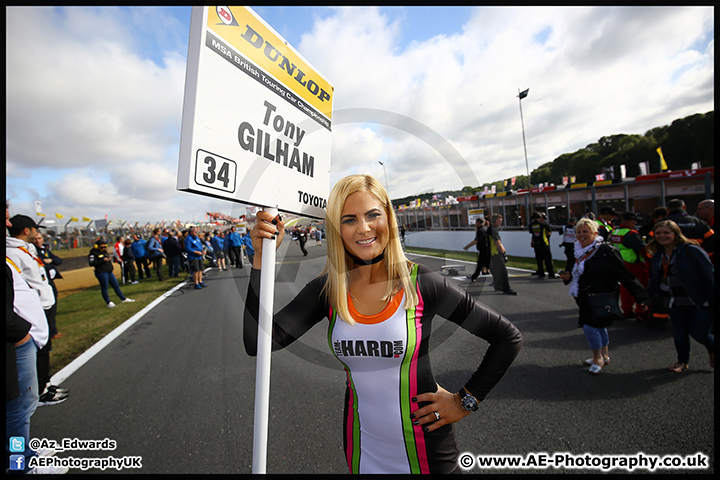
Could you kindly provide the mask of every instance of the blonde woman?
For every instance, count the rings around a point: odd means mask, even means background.
[[[612,320],[595,319],[592,314],[587,294],[618,292],[618,282],[627,288],[638,303],[643,305],[643,311],[647,311],[649,300],[647,294],[639,282],[626,267],[618,250],[611,245],[604,242],[598,234],[598,222],[584,217],[575,226],[576,241],[574,245],[575,263],[571,271],[562,271],[558,274],[565,284],[569,284],[569,295],[574,297],[579,309],[578,327],[582,327],[587,341],[593,353],[593,357],[585,360],[584,364],[590,367],[588,373],[595,375],[599,374],[604,366],[610,364],[608,327],[612,324]]]
[[[478,409],[478,405],[506,372],[521,348],[522,335],[506,318],[477,302],[463,290],[427,268],[407,260],[402,250],[397,222],[390,199],[381,184],[370,175],[352,175],[338,182],[330,194],[326,216],[328,251],[326,267],[321,275],[307,284],[297,297],[274,316],[273,349],[286,347],[318,323],[328,318],[328,345],[347,373],[347,386],[343,427],[344,449],[350,473],[460,473],[453,424]],[[442,388],[433,380],[428,352],[432,321],[436,313],[491,343],[482,361],[461,392],[453,393]],[[258,305],[263,238],[273,239],[279,245],[283,237],[283,224],[280,216],[273,217],[261,210],[257,215],[258,221],[251,233],[256,253],[246,301],[244,340],[247,354],[256,355]],[[457,357],[459,368],[471,366],[465,357]]]

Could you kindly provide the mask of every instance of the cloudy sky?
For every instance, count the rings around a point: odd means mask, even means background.
[[[370,173],[384,183],[386,173],[392,198],[495,181],[526,173],[518,92],[530,88],[522,106],[530,170],[612,133],[640,134],[684,116],[714,110],[714,12],[712,7],[585,7],[581,8],[349,7],[258,7],[254,10],[335,85],[331,184],[349,173]],[[40,201],[47,221],[62,213],[61,225],[71,216],[146,222],[165,220],[203,220],[205,212],[221,212],[236,216],[246,212],[241,205],[175,190],[191,7],[137,8],[56,8],[10,7],[6,9],[6,191],[13,213],[35,214],[34,201]],[[349,113],[359,108],[382,110],[376,119]],[[442,149],[421,132],[446,141]],[[458,160],[470,168],[458,170]]]

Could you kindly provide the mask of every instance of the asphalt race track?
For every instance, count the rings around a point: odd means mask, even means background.
[[[470,454],[470,473],[602,473],[601,462],[641,462],[668,456],[699,458],[703,469],[655,470],[664,473],[714,473],[714,375],[703,347],[692,340],[691,368],[679,375],[666,369],[676,360],[671,331],[649,330],[633,320],[619,320],[609,329],[611,364],[597,376],[589,375],[580,362],[591,355],[581,329],[576,328],[577,308],[561,280],[538,279],[523,271],[511,271],[511,285],[520,295],[509,296],[494,292],[488,276],[469,286],[462,273],[453,279],[484,303],[507,316],[524,333],[525,345],[513,366],[476,412],[455,425],[460,451]],[[142,467],[118,470],[123,473],[243,474],[252,472],[255,359],[246,355],[242,343],[242,310],[249,272],[249,267],[221,272],[212,269],[204,275],[208,288],[197,291],[187,286],[170,295],[61,384],[72,391],[68,402],[39,408],[32,418],[31,438],[70,442],[69,449],[56,455],[61,458],[121,459]],[[267,474],[343,474],[348,472],[342,450],[342,419],[345,375],[328,348],[324,321],[288,349],[273,353]],[[436,381],[448,390],[457,391],[479,364],[487,344],[450,323],[436,320],[431,355]],[[279,309],[324,267],[326,249],[308,241],[309,257],[303,257],[296,243],[286,239],[278,254],[275,308]],[[500,459],[520,455],[528,464],[524,469],[479,467],[478,455]],[[114,440],[114,450],[81,451],[73,440]],[[438,271],[442,265],[463,263],[413,255],[413,259]],[[105,470],[72,468],[71,473],[116,473],[109,465]],[[649,473],[642,462],[635,472]],[[547,462],[565,463],[556,468]]]

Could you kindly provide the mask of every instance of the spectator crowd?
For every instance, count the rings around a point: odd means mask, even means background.
[[[643,326],[663,330],[671,325],[677,358],[668,368],[673,372],[679,373],[689,368],[690,337],[707,349],[710,367],[714,368],[714,200],[706,199],[699,203],[695,215],[690,215],[683,199],[674,199],[654,210],[648,222],[639,226],[639,216],[631,211],[620,213],[610,206],[602,207],[597,215],[590,211],[579,219],[571,218],[557,230],[548,223],[545,213],[533,212],[527,228],[538,268],[531,274],[539,278],[562,278],[579,308],[578,327],[582,328],[594,356],[582,361],[592,374],[599,374],[603,367],[610,364],[608,329],[617,318],[635,319]],[[478,253],[476,270],[466,277],[472,285],[480,275],[492,275],[491,287],[506,294],[518,294],[509,285],[505,264],[507,257],[498,228],[502,223],[502,216],[495,214],[490,220],[479,218],[476,222],[475,239],[463,248],[477,247]],[[555,273],[550,247],[553,233],[558,233],[565,255],[564,269]]]
[[[665,329],[669,320],[672,329],[677,358],[669,367],[670,372],[680,373],[689,368],[691,337],[706,348],[710,367],[714,369],[714,199],[700,201],[695,215],[688,214],[685,201],[674,198],[654,211],[649,222],[638,228],[638,216],[633,212],[620,213],[611,207],[603,207],[596,218],[591,212],[576,222],[572,218],[560,231],[567,258],[565,269],[555,276],[549,256],[549,240],[552,230],[541,214],[533,214],[533,220],[529,226],[538,267],[534,274],[543,277],[545,264],[550,278],[560,277],[567,284],[580,309],[578,327],[582,327],[593,354],[585,363],[592,374],[598,374],[610,361],[608,328],[616,318],[631,318],[650,328]],[[601,297],[606,311],[617,310],[614,315],[602,315],[595,304]]]

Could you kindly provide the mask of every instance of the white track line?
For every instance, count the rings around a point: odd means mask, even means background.
[[[442,260],[446,260],[448,262],[459,262],[471,264],[476,266],[476,261],[468,261],[443,257],[432,256],[430,255],[418,254],[409,252],[405,252],[406,255],[410,255],[430,258]],[[508,270],[516,270],[522,272],[532,272],[532,270],[523,269],[514,267],[507,267]]]
[[[50,380],[50,384],[55,385],[59,385],[74,373],[124,332],[165,299],[189,283],[185,280],[176,286],[156,299],[130,318],[117,327],[107,335],[71,362],[58,372],[54,374]],[[206,272],[211,269],[208,268],[203,271]]]

